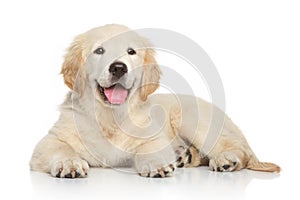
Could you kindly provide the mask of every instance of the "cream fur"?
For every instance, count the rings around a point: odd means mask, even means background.
[[[211,152],[202,152],[202,148],[210,123],[213,105],[197,98],[198,108],[190,108],[191,102],[196,98],[191,96],[180,96],[182,105],[178,104],[176,96],[171,94],[157,94],[148,96],[157,89],[161,72],[155,60],[154,50],[141,48],[150,44],[147,40],[133,33],[127,34],[123,37],[113,39],[120,34],[129,31],[127,27],[116,25],[107,25],[89,31],[76,37],[68,50],[63,64],[62,71],[66,85],[71,89],[60,109],[61,113],[59,119],[44,138],[38,143],[33,153],[30,165],[32,170],[50,173],[54,176],[63,177],[85,177],[89,167],[118,167],[131,166],[135,167],[138,173],[143,176],[152,177],[159,173],[161,177],[172,175],[173,165],[176,159],[174,151],[181,145],[192,144],[193,159],[189,166],[197,166],[201,164],[201,158],[208,158],[210,169],[215,170],[225,165],[230,165],[229,171],[245,168],[264,171],[279,171],[280,169],[277,165],[270,163],[260,163],[240,131],[226,115],[222,133]],[[136,88],[124,105],[111,107],[106,105],[96,89],[95,79],[105,85],[108,76],[106,65],[110,63],[109,59],[105,64],[93,54],[93,50],[100,45],[106,45],[107,49],[102,60],[107,56],[111,56],[110,60],[112,61],[130,44],[140,48],[135,56],[123,55],[117,59],[127,64],[130,73],[138,66],[144,65],[141,72],[134,73],[134,77],[127,76],[124,84]],[[189,129],[195,123],[199,123],[195,135],[190,133]],[[162,115],[159,110],[153,109],[152,105],[160,105],[166,115]],[[195,115],[192,110],[201,112],[199,120],[195,119]],[[182,116],[187,116],[188,120],[182,123]],[[157,134],[150,135],[157,130]],[[233,166],[235,161],[237,166]]]

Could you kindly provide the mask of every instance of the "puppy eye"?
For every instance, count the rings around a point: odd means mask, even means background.
[[[94,52],[95,54],[99,54],[100,55],[105,53],[105,51],[103,47],[101,47],[97,48]]]
[[[133,55],[137,53],[136,52],[134,49],[130,48],[129,49],[128,47],[127,52],[129,55]]]

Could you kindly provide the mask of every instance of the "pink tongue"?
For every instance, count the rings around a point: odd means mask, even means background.
[[[124,88],[121,86],[117,85],[109,88],[104,88],[104,92],[108,100],[111,104],[120,104],[124,103],[128,94],[128,91]]]

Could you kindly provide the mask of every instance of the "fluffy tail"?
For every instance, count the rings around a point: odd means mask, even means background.
[[[255,156],[251,156],[249,161],[246,167],[248,169],[258,171],[271,172],[275,172],[279,173],[281,170],[281,168],[277,165],[272,163],[266,162],[260,162]]]

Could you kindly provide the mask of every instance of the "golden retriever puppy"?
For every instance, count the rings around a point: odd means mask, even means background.
[[[48,133],[37,145],[33,153],[30,164],[32,170],[50,173],[53,177],[68,178],[86,177],[90,167],[134,167],[139,175],[146,177],[171,177],[176,167],[188,167],[204,165],[208,165],[211,170],[223,172],[238,170],[245,168],[254,170],[274,172],[279,172],[280,168],[276,164],[259,162],[241,132],[223,112],[211,104],[193,96],[169,94],[152,94],[159,86],[161,71],[155,59],[155,53],[147,40],[128,28],[120,25],[108,25],[93,29],[76,37],[66,53],[61,72],[64,78],[65,83],[71,90],[60,108],[60,116],[58,120]],[[205,142],[209,136],[209,129],[215,125],[210,122],[213,114],[224,116],[222,128],[216,142],[209,151],[205,151]]]

